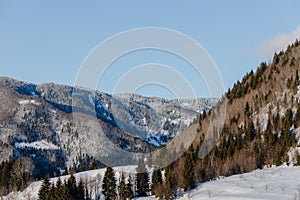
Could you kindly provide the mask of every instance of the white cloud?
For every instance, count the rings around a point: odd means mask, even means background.
[[[259,55],[260,56],[264,57],[268,56],[272,56],[275,52],[278,52],[286,49],[288,45],[293,43],[298,39],[300,38],[300,27],[299,25],[296,29],[289,33],[281,33],[276,35],[272,38],[268,40],[263,42],[259,45],[258,46],[257,51]]]

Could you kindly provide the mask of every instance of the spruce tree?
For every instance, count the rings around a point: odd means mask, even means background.
[[[121,178],[118,189],[119,195],[119,199],[122,200],[126,200],[126,190],[125,175],[123,171],[121,174]]]
[[[194,180],[194,162],[192,152],[188,152],[186,156],[185,155],[184,164],[184,168],[182,173],[184,186],[184,190],[187,191],[193,189],[195,185]]]
[[[172,175],[172,170],[170,166],[168,166],[167,168],[166,166],[165,173],[164,190],[164,199],[169,200],[173,199],[176,195],[176,183],[173,173]]]
[[[150,191],[149,186],[149,178],[147,170],[143,161],[144,160],[139,160],[138,165],[136,169],[137,173],[136,178],[137,178],[136,182],[137,181],[136,185],[137,187],[137,195],[138,197],[147,196],[149,191]]]
[[[70,200],[77,200],[78,195],[78,191],[75,177],[74,176],[72,172],[71,175],[67,182],[68,192],[69,190],[69,196]]]
[[[43,200],[47,199],[48,195],[49,194],[51,185],[50,180],[48,174],[44,179],[38,194],[38,198],[39,200]]]
[[[47,198],[47,200],[57,200],[56,193],[56,188],[54,184],[51,184],[51,185]]]
[[[133,183],[131,175],[129,175],[127,185],[126,183],[125,194],[126,199],[133,199],[134,195],[133,190]]]
[[[155,190],[162,185],[162,174],[160,169],[155,169],[153,172],[152,178],[152,182],[151,189],[152,195],[155,195]]]
[[[85,192],[84,183],[82,179],[80,179],[78,186],[78,195],[77,199],[80,200],[85,200]]]
[[[58,179],[55,186],[56,186],[55,189],[56,189],[55,194],[57,200],[63,199],[61,194],[63,193],[63,189],[62,186],[63,188],[62,182],[60,177],[58,177]]]
[[[116,182],[115,173],[112,167],[111,166],[107,166],[105,174],[103,179],[102,192],[105,197],[106,200],[113,200],[117,199],[116,186]]]
[[[70,192],[68,188],[67,180],[64,180],[64,183],[61,188],[62,193],[61,194],[61,199],[65,200],[69,200],[70,198]]]

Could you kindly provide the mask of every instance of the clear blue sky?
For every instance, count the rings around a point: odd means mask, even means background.
[[[283,40],[289,41],[299,33],[300,19],[300,0],[281,1],[267,0],[261,1],[257,0],[251,1],[171,1],[160,1],[156,0],[148,1],[135,0],[127,1],[30,1],[0,0],[0,76],[7,76],[36,83],[51,82],[73,85],[77,72],[84,59],[95,46],[110,36],[129,29],[143,27],[160,27],[172,29],[179,31],[191,37],[200,43],[207,51],[217,65],[224,81],[225,88],[231,87],[233,83],[247,72],[256,68],[262,60],[269,60],[273,54],[272,50],[285,45]],[[182,65],[181,60],[176,63],[176,59],[170,61],[171,57],[155,52],[146,51],[142,54],[130,55],[115,67],[115,72],[126,63],[131,63],[132,60],[140,60],[134,64],[137,64],[161,61],[163,63]],[[154,86],[138,91],[145,95],[153,95],[171,97],[172,95],[160,88]],[[198,87],[194,88],[198,96],[209,96],[200,79]],[[100,90],[111,92],[110,86],[99,86]]]

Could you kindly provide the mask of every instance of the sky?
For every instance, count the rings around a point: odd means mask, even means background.
[[[38,84],[48,82],[72,85],[76,83],[82,65],[97,46],[113,36],[128,30],[146,27],[158,27],[179,32],[193,39],[203,47],[215,65],[224,84],[224,90],[230,87],[247,72],[257,67],[261,61],[270,61],[275,51],[283,50],[290,43],[300,36],[300,0],[278,1],[271,0],[235,1],[201,1],[197,0],[183,1],[159,0],[145,1],[138,0],[122,1],[37,1],[30,0],[24,1],[0,0],[0,76],[8,76],[13,78]],[[210,91],[207,81],[192,70],[193,66],[180,57],[168,52],[160,51],[156,49],[146,49],[139,51],[131,52],[117,58],[101,76],[97,84],[94,88],[104,92],[113,93],[133,92],[148,96],[159,96],[167,98],[209,97],[217,95]],[[126,74],[140,66],[150,66],[149,62],[157,66],[167,66],[171,73],[161,74],[166,77],[173,77],[172,82],[180,86],[184,79],[195,93],[179,94],[166,83],[158,83],[154,76],[154,81],[138,85],[134,88],[125,86],[136,78],[142,79],[151,77],[160,72],[150,74],[145,69],[142,74],[126,79]],[[172,75],[176,71],[180,76]],[[107,51],[114,51],[113,47]]]

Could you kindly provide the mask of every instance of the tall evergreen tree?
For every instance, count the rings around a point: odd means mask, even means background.
[[[80,179],[78,186],[78,195],[77,200],[85,200],[85,190],[84,183],[82,179]]]
[[[166,166],[165,173],[164,189],[165,191],[165,199],[170,200],[174,198],[176,194],[176,182],[174,176],[172,172],[172,169],[169,165],[167,168]]]
[[[126,199],[133,199],[134,195],[133,190],[133,183],[131,175],[129,175],[127,185],[126,183],[125,194]]]
[[[61,194],[61,199],[63,200],[67,200],[65,199],[69,200],[70,198],[70,193],[68,187],[67,180],[65,180],[64,183],[61,188],[62,193]]]
[[[194,180],[194,162],[192,152],[188,152],[186,156],[185,155],[184,164],[184,168],[182,173],[184,186],[184,190],[187,191],[193,189],[195,185]]]
[[[42,183],[41,187],[38,194],[38,199],[41,200],[46,200],[50,191],[51,184],[50,181],[48,174],[44,179]]]
[[[63,199],[63,195],[62,197],[63,191],[63,187],[62,189],[63,185],[60,177],[58,177],[58,179],[56,183],[55,188],[56,189],[55,192],[55,196],[57,200],[59,200]]]
[[[78,194],[78,190],[75,177],[74,176],[72,172],[71,175],[67,182],[67,187],[69,192],[70,198],[69,196],[70,200],[77,200]]]
[[[121,178],[118,189],[119,195],[119,199],[122,200],[126,200],[126,187],[125,178],[125,174],[123,171],[121,174]]]
[[[47,198],[47,200],[57,200],[56,192],[56,188],[54,184],[51,184],[51,185]]]
[[[107,166],[105,174],[103,179],[102,192],[104,195],[106,200],[113,200],[117,199],[116,186],[116,182],[115,173],[112,167],[111,166]]]
[[[155,169],[153,172],[152,178],[152,182],[151,189],[152,195],[155,195],[155,190],[158,188],[156,187],[161,187],[163,181],[162,180],[162,174],[160,169]]]
[[[137,173],[136,178],[137,196],[139,197],[143,196],[147,196],[149,191],[150,191],[149,182],[149,176],[145,165],[143,161],[144,160],[139,160],[138,165],[136,169]]]

